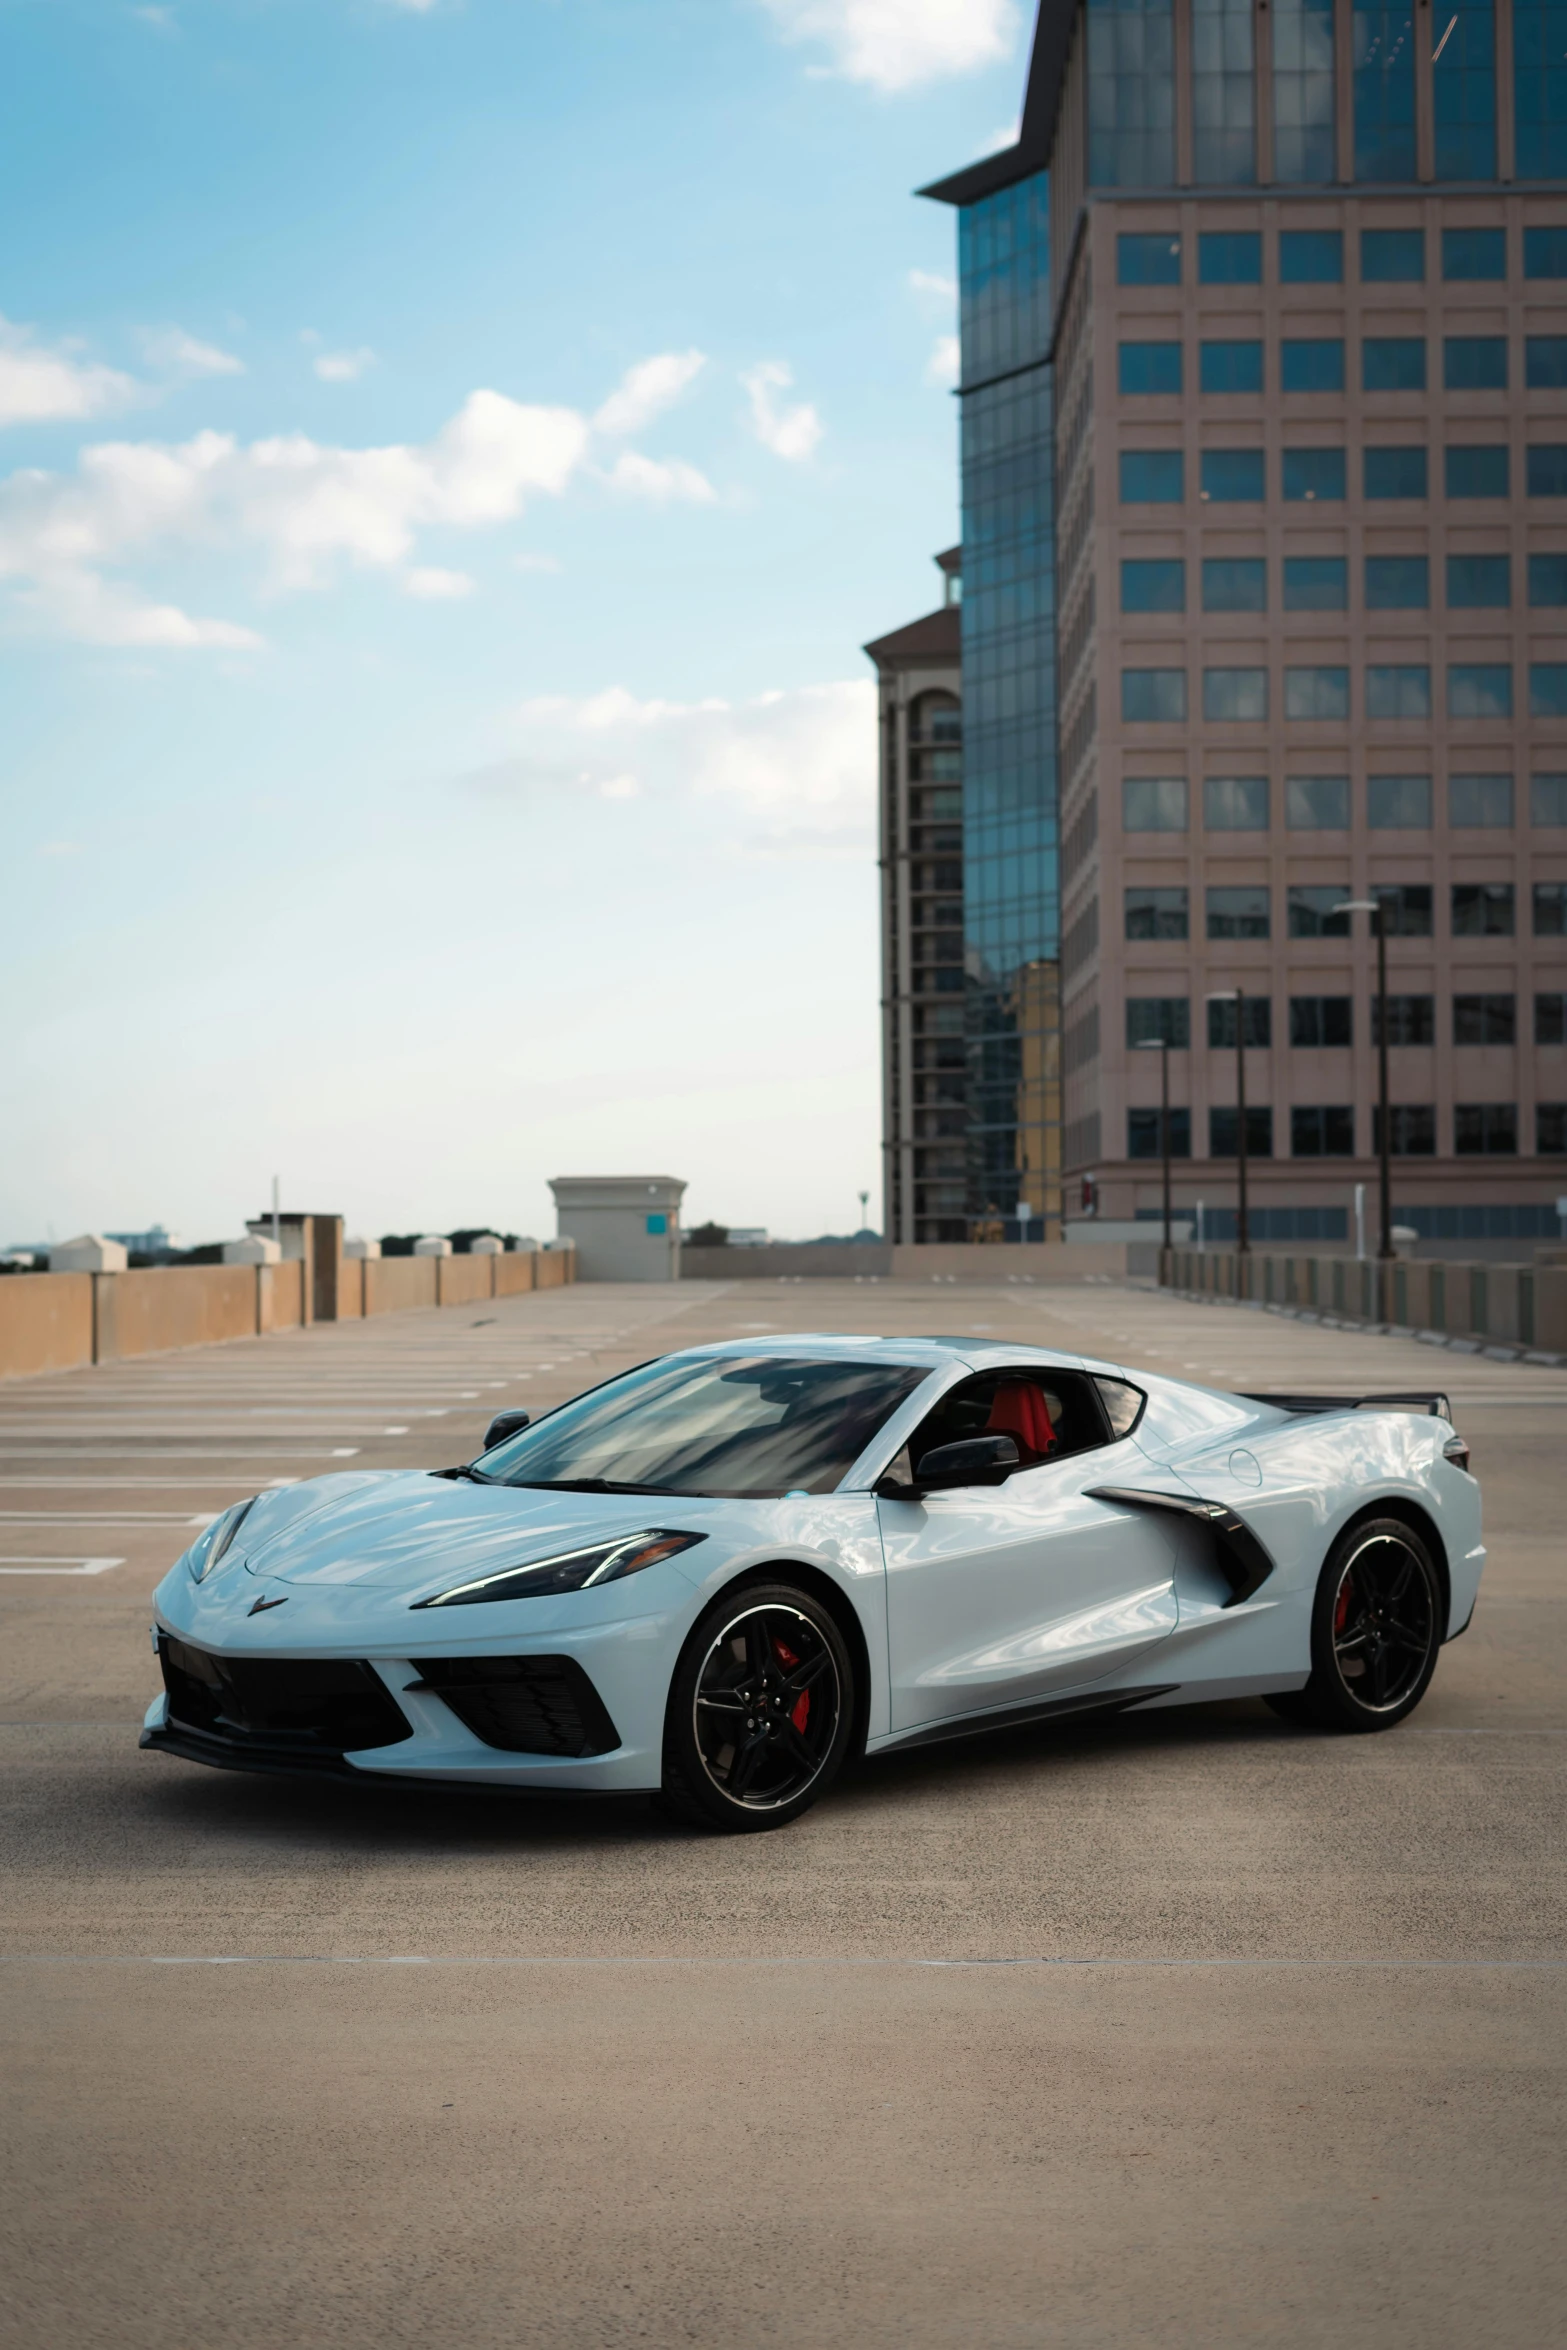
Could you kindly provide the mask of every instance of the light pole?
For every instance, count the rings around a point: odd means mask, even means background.
[[[1248,1169],[1245,1084],[1245,1041],[1244,1032],[1245,998],[1243,988],[1236,988],[1209,992],[1206,1000],[1233,1002],[1236,1016],[1237,1088],[1237,1198],[1236,1243],[1237,1255],[1250,1254],[1248,1202]]]
[[[1172,1207],[1171,1203],[1172,1161],[1169,1092],[1169,1060],[1170,1040],[1167,1032],[1156,1039],[1143,1039],[1136,1049],[1160,1051],[1161,1060],[1160,1150],[1162,1163],[1162,1193],[1163,1251],[1167,1256],[1172,1247]]]
[[[1390,1161],[1391,1150],[1388,1057],[1388,1021],[1385,910],[1382,900],[1347,900],[1331,910],[1334,914],[1366,913],[1371,917],[1377,952],[1377,1002],[1379,1121],[1378,1154],[1379,1162],[1379,1259],[1385,1261],[1393,1258]]]

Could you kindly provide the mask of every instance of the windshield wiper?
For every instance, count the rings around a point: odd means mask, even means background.
[[[497,1481],[468,1464],[460,1464],[431,1474],[449,1480],[464,1480],[486,1485],[492,1484]]]
[[[677,1494],[681,1489],[662,1485],[622,1482],[599,1478],[582,1478],[561,1480],[506,1479],[508,1485],[525,1489],[614,1494]]]

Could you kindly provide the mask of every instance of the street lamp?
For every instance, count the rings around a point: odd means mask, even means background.
[[[1234,1002],[1236,1016],[1237,1083],[1237,1203],[1236,1254],[1250,1254],[1248,1203],[1248,1171],[1245,1084],[1244,990],[1237,988],[1209,992],[1205,1000],[1209,1002]]]
[[[1158,1050],[1161,1054],[1160,1144],[1162,1167],[1163,1250],[1167,1255],[1172,1248],[1171,1163],[1171,1138],[1169,1088],[1169,1060],[1170,1040],[1167,1033],[1155,1039],[1142,1039],[1135,1049]]]
[[[1379,1194],[1380,1228],[1378,1258],[1385,1261],[1393,1258],[1390,1162],[1390,1130],[1385,907],[1380,900],[1347,900],[1330,910],[1335,914],[1367,913],[1371,918],[1377,951],[1377,1002],[1379,1113]]]

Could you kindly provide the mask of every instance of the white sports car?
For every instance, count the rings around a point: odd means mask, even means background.
[[[1256,1693],[1292,1721],[1365,1732],[1398,1723],[1423,1696],[1442,1644],[1468,1626],[1484,1562],[1477,1486],[1443,1396],[1243,1396],[987,1339],[789,1336],[692,1348],[634,1369],[537,1418],[503,1413],[474,1464],[432,1472],[348,1472],[264,1493],[215,1518],[158,1587],[154,1636],[166,1686],[147,1714],[142,1744],[226,1768],[487,1783],[554,1794],[653,1791],[689,1821],[742,1831],[786,1824],[826,1792],[848,1758],[1099,1709],[1144,1710]]]

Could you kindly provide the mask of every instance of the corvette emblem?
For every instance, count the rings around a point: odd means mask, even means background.
[[[287,1594],[276,1598],[257,1597],[248,1613],[250,1617],[286,1604]]]

